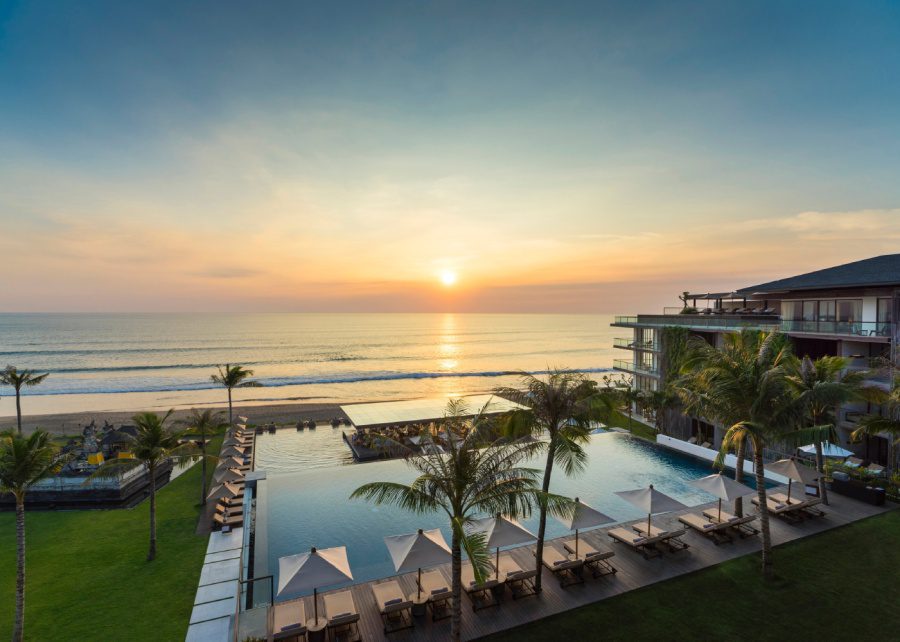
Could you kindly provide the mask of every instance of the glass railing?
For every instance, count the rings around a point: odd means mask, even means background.
[[[629,360],[614,360],[613,363],[614,368],[638,374],[652,375],[654,376],[659,374],[658,369],[652,366],[641,364],[637,364]]]
[[[847,335],[865,337],[878,337],[891,338],[893,331],[893,324],[882,322],[823,321],[784,320],[780,323],[783,332],[799,333]]]
[[[766,330],[776,329],[780,327],[779,319],[775,316],[766,315],[755,318],[751,316],[700,315],[695,314],[685,315],[642,315],[636,316],[615,316],[613,325],[631,326],[635,325],[657,327],[675,326],[714,330],[726,330],[748,328]]]
[[[659,345],[653,341],[639,341],[632,338],[614,338],[613,343],[613,347],[636,350],[642,350],[659,351]]]

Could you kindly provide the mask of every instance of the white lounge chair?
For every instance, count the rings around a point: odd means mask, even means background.
[[[384,633],[390,633],[412,627],[413,623],[411,612],[413,602],[405,597],[397,580],[390,580],[371,585],[375,600],[378,605],[384,626]]]
[[[302,600],[293,600],[295,601],[276,603],[273,607],[273,639],[280,640],[297,637],[302,637],[306,632],[306,624],[305,609]]]
[[[348,640],[360,640],[358,622],[360,618],[350,588],[334,593],[326,594],[323,598],[327,623],[328,637],[335,640],[347,634]]]

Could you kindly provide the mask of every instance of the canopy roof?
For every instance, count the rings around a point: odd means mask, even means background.
[[[519,545],[536,541],[536,536],[519,524],[516,520],[501,515],[494,517],[488,517],[473,520],[467,529],[470,533],[481,532],[485,534],[487,548],[494,548]]]
[[[335,547],[321,550],[313,548],[308,552],[279,558],[278,594],[302,592],[354,579],[348,563],[346,547]]]
[[[870,258],[823,269],[748,287],[738,290],[738,293],[754,293],[783,292],[797,290],[828,289],[835,288],[889,286],[900,284],[900,254],[889,254]]]
[[[341,406],[342,411],[347,415],[355,427],[372,427],[411,423],[419,423],[443,419],[446,415],[449,398],[439,397],[389,402],[385,402],[345,405]],[[493,395],[472,395],[458,398],[464,402],[468,413],[473,416],[488,404],[484,414],[496,414],[524,408],[524,406]]]
[[[687,508],[687,506],[663,493],[654,489],[652,484],[648,488],[644,488],[626,491],[621,491],[615,492],[616,495],[641,509],[648,514],[654,514]]]
[[[753,488],[740,483],[720,473],[714,474],[689,482],[690,484],[703,490],[723,500],[730,501],[745,496],[750,495],[756,492]]]
[[[574,498],[577,505],[576,510],[571,518],[561,519],[559,521],[564,524],[567,529],[572,530],[578,530],[591,528],[615,521],[615,519],[597,510],[582,502],[579,498]]]
[[[816,471],[808,467],[798,463],[794,458],[789,459],[783,459],[767,465],[765,467],[767,471],[781,475],[791,480],[811,484],[815,483],[819,475]]]
[[[822,442],[822,452],[824,457],[845,458],[852,456],[854,453],[830,442]],[[807,454],[815,454],[816,449],[815,444],[810,444],[805,446],[800,447],[800,451]]]
[[[384,540],[392,559],[395,569],[399,573],[409,572],[420,568],[444,563],[450,561],[452,553],[439,529],[424,531],[420,528],[416,533],[384,537]]]

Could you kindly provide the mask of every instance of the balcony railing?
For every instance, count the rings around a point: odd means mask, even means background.
[[[659,351],[659,343],[652,341],[639,341],[632,338],[614,338],[613,343],[614,347],[632,350]]]
[[[755,317],[747,315],[701,315],[697,314],[649,315],[643,315],[636,316],[615,316],[613,326],[643,326],[656,327],[677,326],[713,330],[739,330],[745,328],[765,330],[779,329],[780,325],[778,317],[769,315]]]
[[[658,368],[643,364],[637,364],[629,360],[613,360],[613,368],[636,374],[652,376],[658,376],[659,372]]]
[[[829,321],[782,320],[781,325],[782,331],[792,333],[827,334],[832,335],[847,335],[865,337],[877,337],[890,338],[893,333],[893,324],[884,322],[863,322]]]

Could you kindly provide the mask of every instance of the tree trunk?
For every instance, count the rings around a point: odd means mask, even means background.
[[[206,450],[205,429],[201,429],[201,476],[201,505],[206,505],[207,485]]]
[[[229,386],[227,390],[228,394],[228,398],[229,418],[229,428],[233,427],[232,406],[232,391]]]
[[[773,564],[771,538],[769,524],[769,513],[767,509],[767,501],[764,471],[763,455],[761,447],[755,446],[754,451],[755,472],[759,505],[760,523],[762,538],[762,563],[763,575],[766,580],[771,580],[773,577]]]
[[[743,482],[744,474],[745,450],[745,443],[742,439],[738,445],[736,453],[735,475],[734,477],[736,482],[741,483]],[[741,497],[739,497],[734,500],[734,514],[738,517],[743,517],[743,502]]]
[[[15,620],[12,638],[13,642],[22,642],[24,635],[24,613],[25,591],[25,520],[24,491],[21,496],[16,495],[16,520],[17,554],[16,592],[15,615]]]
[[[817,439],[815,443],[815,453],[816,469],[819,474],[818,480],[819,492],[820,497],[825,505],[828,505],[827,489],[826,489],[824,469],[824,459],[821,441]]]
[[[451,579],[452,595],[451,602],[452,606],[451,623],[451,641],[456,642],[460,641],[461,629],[461,547],[458,535],[454,530],[452,537],[451,552],[452,550]]]
[[[22,417],[20,401],[20,391],[17,387],[16,392],[16,402],[17,422],[17,426],[18,434],[22,436]]]
[[[155,466],[149,465],[148,470],[150,477],[150,510],[150,536],[149,549],[147,557],[147,561],[153,561],[156,556],[157,535],[156,534],[156,499],[155,494],[156,490],[155,485]]]
[[[545,501],[540,505],[539,520],[539,525],[536,549],[536,567],[535,590],[539,593],[542,589],[542,569],[543,571],[542,557],[546,527],[546,517],[547,507]],[[546,494],[549,490],[549,486],[553,467],[556,444],[555,443],[555,435],[551,432],[551,439],[547,453],[547,458],[542,486],[542,491]]]

